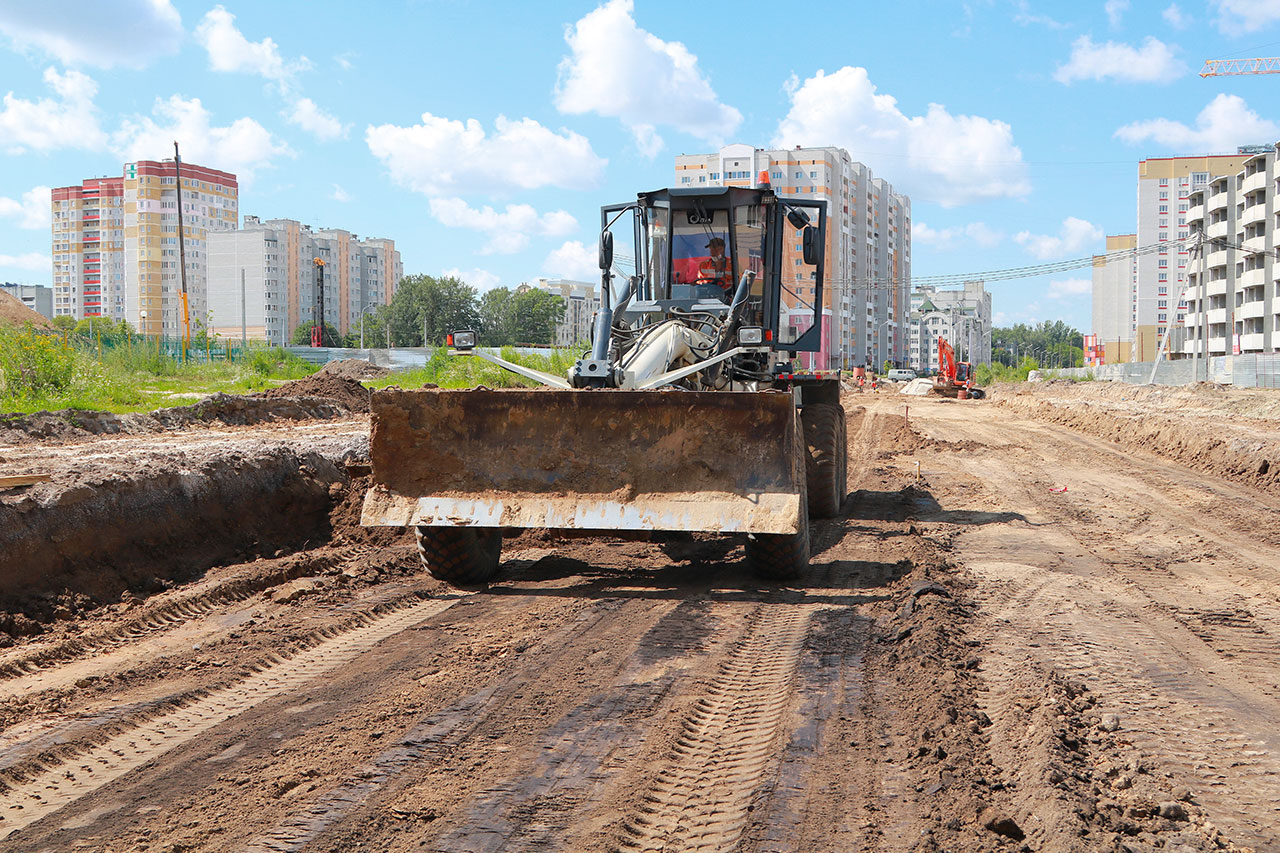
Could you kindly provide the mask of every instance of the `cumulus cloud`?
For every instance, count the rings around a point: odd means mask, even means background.
[[[93,101],[98,89],[96,82],[83,73],[71,70],[61,74],[54,68],[47,68],[42,78],[57,97],[28,100],[15,97],[13,91],[5,95],[0,113],[0,146],[10,153],[20,153],[28,149],[46,151],[62,148],[99,149],[105,144],[106,138],[98,123],[97,111]]]
[[[598,247],[585,245],[580,241],[565,241],[561,246],[549,253],[543,264],[543,270],[551,277],[590,281],[599,280]]]
[[[632,0],[610,0],[580,19],[564,36],[572,53],[560,63],[555,99],[558,110],[568,114],[592,113],[618,119],[631,130],[638,148],[647,156],[655,157],[665,144],[656,130],[661,124],[689,134],[717,147],[736,131],[743,117],[737,109],[721,103],[695,57],[682,43],[665,41],[635,24]]]
[[[1122,22],[1124,13],[1129,8],[1130,4],[1129,0],[1106,0],[1104,7],[1106,13],[1111,27],[1115,28],[1120,26]]]
[[[208,11],[194,32],[197,42],[208,52],[210,67],[214,71],[257,74],[286,88],[296,74],[311,65],[305,57],[294,60],[284,60],[278,46],[269,36],[258,42],[250,42],[235,25],[235,16],[220,5]]]
[[[923,221],[912,223],[912,244],[927,247],[937,250],[946,250],[966,246],[978,246],[984,248],[992,248],[1003,242],[1006,238],[1004,233],[981,222],[975,222],[962,226],[955,226],[938,229],[933,228]]]
[[[337,118],[321,109],[310,98],[299,98],[284,114],[289,122],[298,126],[322,141],[326,141],[346,136],[348,129]]]
[[[167,99],[157,99],[152,116],[127,117],[112,138],[112,149],[126,160],[151,159],[167,156],[175,139],[180,144],[184,160],[235,173],[242,183],[250,183],[257,169],[268,167],[279,157],[294,155],[290,148],[253,119],[244,116],[225,126],[214,126],[209,113],[198,98],[188,99],[175,95]]]
[[[502,212],[488,206],[479,209],[473,208],[460,198],[432,198],[429,203],[431,214],[440,222],[448,227],[463,228],[484,232],[491,239],[481,252],[485,254],[511,254],[522,250],[528,245],[531,235],[562,237],[576,230],[578,226],[577,220],[563,209],[541,214],[528,204],[510,204]]]
[[[453,277],[483,292],[498,286],[500,282],[499,276],[487,270],[475,268],[468,270],[463,270],[459,268],[452,268],[441,271],[442,277]]]
[[[105,68],[121,66],[136,69],[143,68],[159,56],[176,53],[183,37],[182,18],[169,0],[114,0],[108,3],[97,0],[61,0],[61,2],[12,2],[0,4],[0,31],[21,51],[40,51],[67,65],[84,65]]]
[[[1074,41],[1070,58],[1055,71],[1054,79],[1065,85],[1077,80],[1103,80],[1110,79],[1123,82],[1170,82],[1187,71],[1186,65],[1176,58],[1171,48],[1154,37],[1147,37],[1140,48],[1118,42],[1095,44],[1088,35],[1082,35]]]
[[[420,124],[404,127],[392,125],[368,126],[365,139],[372,154],[386,165],[395,181],[414,190],[432,196],[479,193],[497,195],[549,186],[574,189],[590,188],[598,184],[607,161],[597,156],[586,138],[567,129],[556,133],[528,117],[515,122],[499,115],[490,135],[475,118],[462,122],[424,113]]]
[[[1260,30],[1280,21],[1280,0],[1211,0],[1218,13],[1214,23],[1224,35],[1246,34]]]
[[[52,261],[50,256],[34,252],[20,255],[14,255],[0,254],[0,270],[7,269],[19,269],[29,271],[51,273]]]
[[[940,104],[930,104],[924,116],[906,116],[898,107],[895,97],[878,93],[864,68],[847,66],[829,75],[823,71],[791,88],[791,109],[780,123],[772,144],[777,147],[836,145],[846,148],[852,156],[865,162],[877,162],[875,154],[889,152],[907,159],[904,167],[896,157],[882,168],[897,190],[907,192],[914,199],[937,202],[948,207],[984,199],[1027,195],[1031,188],[1021,150],[1013,144],[1012,128],[1003,121],[975,116],[953,115]]]
[[[48,186],[37,186],[22,194],[20,200],[0,196],[0,217],[17,219],[19,227],[26,229],[37,229],[50,227],[51,221],[51,192]]]
[[[1092,280],[1086,279],[1073,278],[1069,279],[1051,281],[1049,285],[1048,297],[1052,299],[1074,299],[1092,293]]]
[[[1177,149],[1183,153],[1232,151],[1240,144],[1268,143],[1280,138],[1280,124],[1263,118],[1256,112],[1250,109],[1241,97],[1224,93],[1218,95],[1197,115],[1194,127],[1169,119],[1161,118],[1135,122],[1121,127],[1114,133],[1115,137],[1134,145],[1150,141],[1171,149]]]
[[[1088,249],[1090,245],[1102,239],[1104,235],[1102,229],[1085,220],[1074,217],[1067,217],[1063,222],[1058,235],[1037,235],[1024,230],[1014,236],[1015,241],[1026,248],[1036,258],[1046,260],[1081,253]]]
[[[1176,29],[1185,29],[1191,24],[1191,20],[1182,11],[1175,2],[1162,11],[1162,17],[1168,25]]]

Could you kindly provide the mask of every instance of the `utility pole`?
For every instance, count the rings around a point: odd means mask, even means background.
[[[312,260],[315,273],[316,303],[312,310],[316,312],[316,319],[313,325],[311,337],[312,347],[323,347],[324,313],[324,273],[325,263],[321,258],[317,257]]]
[[[241,273],[241,303],[242,325],[242,348],[247,347],[247,331],[246,308],[246,293],[245,270],[242,266]]]

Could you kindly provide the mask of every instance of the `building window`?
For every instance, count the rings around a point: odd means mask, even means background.
[[[1169,186],[1169,182],[1168,178],[1160,178],[1159,181],[1159,186],[1164,187]]]
[[[1169,197],[1169,193],[1166,191],[1161,191],[1159,194],[1159,200],[1167,200]]]

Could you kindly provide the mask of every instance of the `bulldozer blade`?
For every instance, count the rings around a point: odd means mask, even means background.
[[[805,489],[804,463],[794,452],[799,419],[790,393],[587,390],[391,390],[372,392],[371,459],[374,485],[366,494],[361,523],[370,526],[443,526],[793,534],[800,530]]]

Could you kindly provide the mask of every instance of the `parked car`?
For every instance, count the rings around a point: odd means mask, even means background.
[[[887,376],[888,380],[896,382],[904,382],[914,380],[917,376],[916,371],[909,369],[896,368],[889,370]]]

